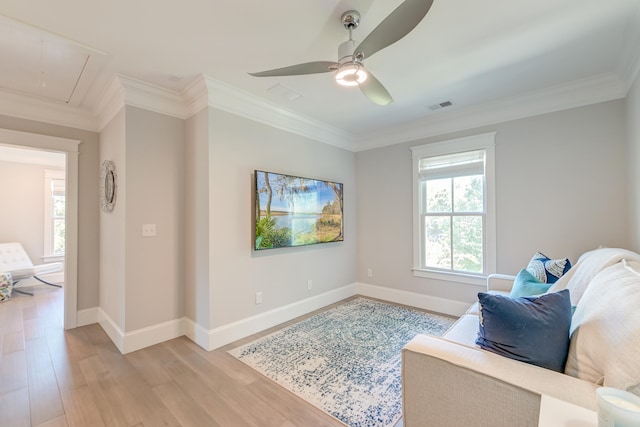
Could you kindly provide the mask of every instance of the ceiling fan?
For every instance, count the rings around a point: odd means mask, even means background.
[[[349,32],[349,40],[340,45],[338,51],[339,61],[318,61],[305,63],[249,74],[256,77],[287,76],[334,72],[336,81],[343,86],[358,86],[366,97],[375,103],[381,105],[387,105],[393,101],[392,97],[382,84],[368,71],[364,67],[363,60],[401,39],[414,29],[425,16],[431,7],[433,0],[406,0],[390,14],[358,45],[352,38],[352,31],[360,25],[360,14],[354,10],[350,10],[342,14],[341,21],[343,25]]]

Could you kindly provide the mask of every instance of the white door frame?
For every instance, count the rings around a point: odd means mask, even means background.
[[[66,159],[65,222],[65,257],[64,280],[64,329],[71,329],[77,327],[77,284],[78,262],[78,146],[82,141],[39,134],[4,129],[0,128],[0,144],[5,144],[61,153],[65,154]]]

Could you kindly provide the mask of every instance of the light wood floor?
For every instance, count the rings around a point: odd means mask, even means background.
[[[88,427],[111,426],[222,426],[226,427],[259,426],[305,427],[342,426],[339,422],[312,406],[227,354],[227,350],[257,337],[257,335],[211,352],[204,351],[185,336],[122,356],[98,324],[67,331],[63,331],[63,290],[42,285],[35,288],[35,296],[31,297],[14,293],[12,299],[0,305],[0,425],[4,427],[38,426],[43,427],[73,426]]]

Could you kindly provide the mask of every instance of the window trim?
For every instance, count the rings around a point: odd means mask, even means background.
[[[413,275],[419,277],[482,286],[486,286],[486,277],[496,271],[496,239],[495,176],[495,140],[496,132],[491,132],[411,147],[412,152],[413,184]],[[421,263],[423,249],[420,222],[420,186],[419,163],[421,158],[427,157],[438,156],[480,149],[485,149],[485,191],[486,213],[485,217],[483,246],[484,274],[476,274],[453,272],[422,268]]]
[[[64,261],[65,254],[57,254],[53,252],[53,246],[54,242],[53,235],[54,230],[53,223],[52,199],[51,184],[53,180],[59,180],[65,182],[65,198],[66,196],[66,179],[64,170],[53,170],[45,169],[44,174],[44,241],[44,248],[43,262],[47,262]]]

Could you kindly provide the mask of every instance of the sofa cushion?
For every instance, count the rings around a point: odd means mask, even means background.
[[[553,260],[538,251],[532,258],[527,267],[528,271],[541,282],[553,284],[571,268],[571,264],[568,258],[558,259]]]
[[[538,295],[545,293],[551,287],[552,283],[545,283],[540,281],[527,270],[523,268],[517,275],[514,281],[512,289],[509,296],[513,298]]]
[[[640,261],[640,255],[634,252],[625,249],[617,248],[600,248],[585,253],[579,257],[578,262],[549,289],[549,292],[555,292],[565,288],[570,290],[572,304],[577,305],[594,277],[601,271],[610,266],[622,261],[623,259]]]
[[[449,341],[455,342],[459,344],[474,348],[476,347],[475,342],[478,335],[478,316],[473,314],[465,314],[456,321],[447,331],[442,337],[443,338]]]
[[[476,343],[482,348],[509,358],[540,366],[560,372],[564,371],[569,345],[569,331],[571,320],[571,308],[569,290],[563,290],[559,292],[544,294],[538,297],[527,297],[513,298],[479,292],[480,314],[479,331]]]
[[[598,384],[630,391],[640,395],[640,392],[640,327],[640,262],[624,260],[603,270],[594,277],[577,306],[571,327],[571,343],[565,373]]]

